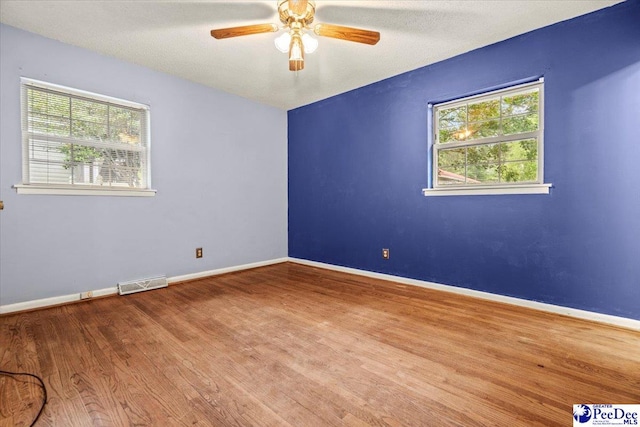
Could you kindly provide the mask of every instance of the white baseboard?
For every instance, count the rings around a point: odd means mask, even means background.
[[[66,295],[28,301],[5,305],[0,306],[0,314],[4,314],[54,306],[79,301],[81,300],[81,293],[76,293],[74,294]],[[92,291],[94,299],[96,297],[112,295],[117,293],[117,287],[110,288],[106,288]]]
[[[241,265],[222,268],[218,269],[183,275],[170,277],[168,279],[168,283],[171,284],[179,282],[191,280],[233,272],[250,269],[286,262],[290,259],[286,257],[263,261]]]
[[[54,306],[74,302],[81,300],[81,293],[66,295],[22,302],[0,306],[0,314],[4,314]],[[211,276],[260,267],[285,262],[289,259],[285,257],[276,259],[235,266],[200,272],[191,274],[169,277],[168,282],[169,284]],[[92,298],[117,294],[117,286],[113,287],[90,291],[94,294]]]
[[[496,294],[453,286],[407,278],[357,269],[290,257],[288,260],[295,263],[347,273],[421,287],[464,295],[494,301],[525,307],[547,312],[623,327],[636,330],[640,330],[640,320],[632,319],[583,310],[523,299]]]

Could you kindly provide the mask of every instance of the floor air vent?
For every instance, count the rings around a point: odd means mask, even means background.
[[[118,283],[118,294],[123,295],[149,290],[166,287],[168,286],[167,278],[164,276],[158,277],[149,278]]]

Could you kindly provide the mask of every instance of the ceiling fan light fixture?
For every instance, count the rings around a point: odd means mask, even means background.
[[[306,33],[302,35],[302,42],[304,46],[304,52],[308,54],[315,52],[318,46],[318,40],[310,36],[310,35]]]
[[[288,53],[289,51],[291,40],[291,36],[289,32],[285,32],[274,40],[275,45],[278,50],[283,53]]]
[[[289,52],[291,41],[291,35],[289,32],[285,32],[274,40],[274,43],[276,47],[280,52],[287,53]],[[309,54],[315,52],[318,46],[318,40],[306,33],[301,36],[301,40],[304,48],[304,53]]]

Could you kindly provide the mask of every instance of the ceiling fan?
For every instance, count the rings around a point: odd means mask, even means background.
[[[315,2],[311,0],[278,0],[278,11],[280,20],[283,24],[282,29],[289,30],[275,40],[276,47],[283,52],[289,52],[289,70],[298,71],[304,69],[304,54],[314,52],[318,42],[305,32],[305,30],[312,30],[316,35],[372,45],[376,44],[380,38],[380,32],[328,24],[317,24],[311,28],[315,14]],[[211,30],[212,37],[218,39],[280,31],[280,27],[276,24],[259,24]]]

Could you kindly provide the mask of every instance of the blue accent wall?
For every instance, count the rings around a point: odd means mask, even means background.
[[[288,112],[289,200],[289,255],[293,257],[441,283],[640,320],[640,2],[634,0],[550,26]],[[539,75],[545,76],[545,181],[554,184],[550,195],[523,195],[424,197],[420,192],[428,183],[427,133],[428,103],[453,98]],[[381,248],[390,248],[391,260],[381,258]]]

